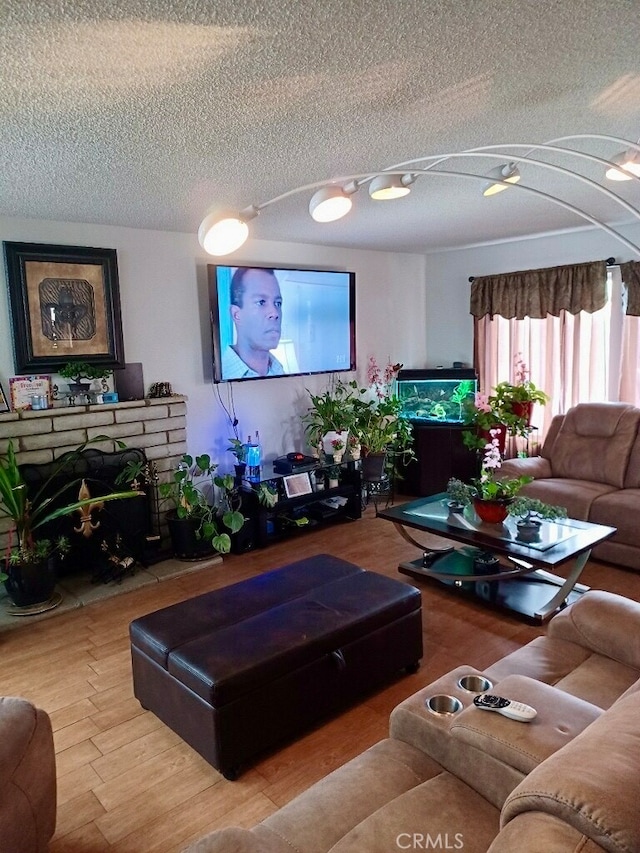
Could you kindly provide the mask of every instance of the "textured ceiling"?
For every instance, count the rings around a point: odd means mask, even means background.
[[[0,6],[0,215],[128,226],[195,233],[206,211],[219,208],[241,209],[311,182],[374,171],[414,158],[503,143],[540,143],[570,134],[607,134],[635,141],[640,135],[639,0],[530,0],[514,2],[479,0],[357,0],[237,0],[233,2],[138,0],[64,2],[60,0],[4,0]],[[514,190],[484,200],[480,181],[431,173],[418,178],[409,197],[391,202],[372,202],[363,187],[354,197],[354,209],[345,220],[320,226],[306,214],[311,192],[295,194],[263,211],[252,224],[252,233],[261,238],[405,251],[450,247],[586,224],[578,215],[530,193]],[[629,213],[588,185],[530,165],[521,183],[551,193],[609,223],[630,221]],[[483,175],[499,161],[469,157],[448,160],[436,169]],[[601,181],[601,167],[572,157],[545,153],[544,159]],[[563,143],[608,158],[621,151],[620,143],[580,140]],[[640,181],[608,185],[640,207]],[[501,149],[520,155],[527,149]]]

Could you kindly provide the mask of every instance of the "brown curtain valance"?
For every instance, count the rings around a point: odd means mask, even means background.
[[[621,277],[627,288],[627,304],[626,315],[640,316],[640,262],[636,261],[630,261],[620,265]]]
[[[542,319],[549,315],[558,316],[563,309],[574,315],[582,311],[592,313],[602,308],[606,300],[606,264],[605,260],[572,265],[479,277],[474,279],[471,288],[471,314],[478,318],[486,315],[520,319],[527,317]]]

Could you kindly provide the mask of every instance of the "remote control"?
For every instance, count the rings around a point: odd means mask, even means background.
[[[479,708],[497,712],[508,718],[524,722],[528,722],[534,719],[537,714],[535,709],[523,703],[492,695],[485,694],[474,697],[474,705]]]

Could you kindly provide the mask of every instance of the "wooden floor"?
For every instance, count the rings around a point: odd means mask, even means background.
[[[396,571],[399,561],[417,558],[416,550],[399,536],[390,523],[377,518],[369,507],[361,521],[318,530],[260,551],[226,558],[223,564],[0,634],[1,694],[25,696],[49,712],[54,726],[58,777],[58,824],[50,853],[166,853],[179,850],[212,829],[232,825],[252,826],[330,771],[386,735],[390,710],[402,699],[458,665],[469,664],[481,669],[545,630],[463,598],[431,581],[423,584],[424,659],[418,674],[402,677],[383,690],[291,744],[262,759],[235,782],[227,781],[149,712],[144,712],[133,697],[127,628],[131,619],[173,603],[315,553],[329,552],[405,582],[410,580]],[[640,601],[640,574],[590,562],[581,579],[594,588],[607,589]],[[443,542],[434,537],[427,542],[437,545]]]

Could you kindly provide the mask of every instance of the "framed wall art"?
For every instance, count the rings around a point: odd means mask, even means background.
[[[111,249],[11,242],[4,241],[4,251],[12,317],[16,373],[21,374],[55,370],[68,362],[81,361],[110,368],[123,367],[125,362],[121,318],[116,251]]]

